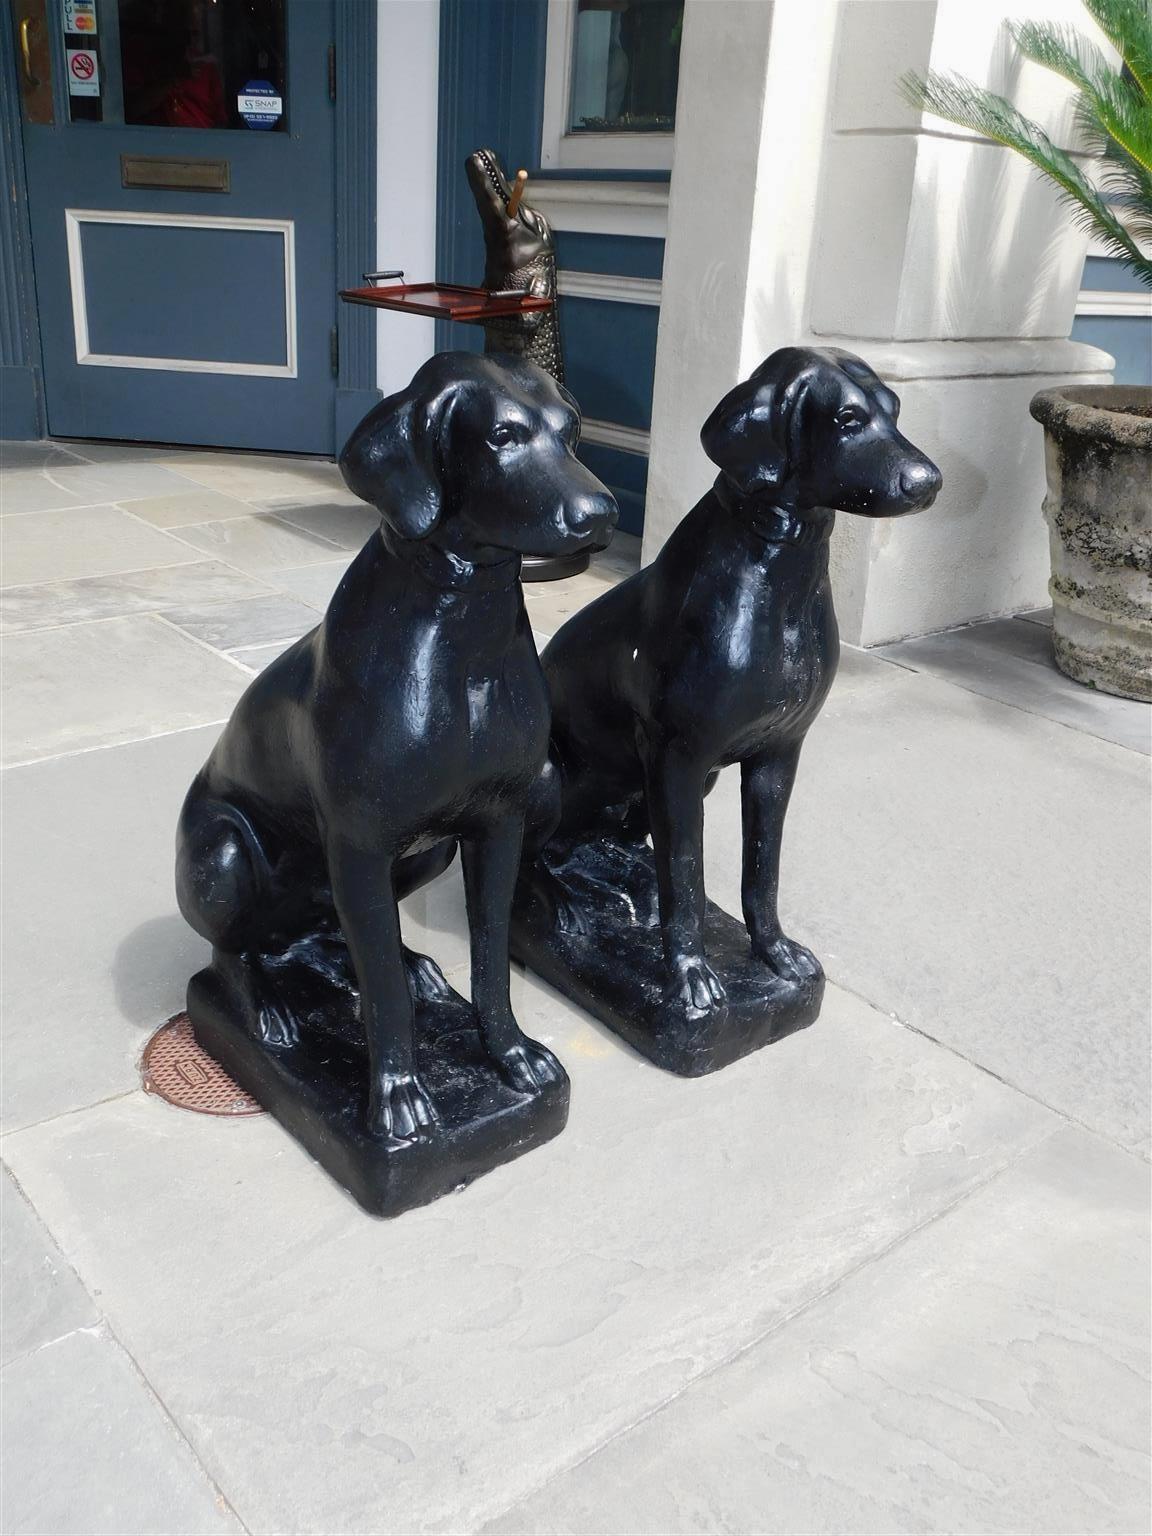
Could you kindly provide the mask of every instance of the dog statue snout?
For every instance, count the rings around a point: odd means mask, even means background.
[[[902,468],[899,478],[902,495],[915,505],[918,510],[923,510],[933,503],[942,486],[942,474],[935,464],[925,458]]]
[[[566,509],[566,521],[571,532],[590,541],[597,548],[607,547],[618,522],[619,510],[615,498],[606,492],[597,492],[574,497]]]

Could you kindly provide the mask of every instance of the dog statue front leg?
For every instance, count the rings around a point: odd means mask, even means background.
[[[370,1075],[367,1120],[370,1135],[408,1141],[429,1133],[437,1121],[435,1108],[415,1069],[413,1042],[414,1006],[405,965],[393,879],[394,859],[376,850],[366,850],[338,836],[328,839],[328,860],[333,898],[359,984],[361,1013],[368,1045]]]
[[[724,1007],[726,996],[723,986],[707,962],[704,947],[704,920],[706,905],[703,864],[703,800],[708,767],[691,758],[676,745],[664,745],[642,738],[640,745],[644,771],[646,800],[655,860],[664,955],[670,974],[669,994],[696,1015]]]
[[[550,1050],[522,1034],[513,1014],[509,992],[509,933],[512,902],[520,860],[524,826],[522,817],[507,817],[484,828],[474,837],[460,842],[470,934],[472,997],[484,1046],[508,1085],[522,1093],[537,1093],[549,1083],[563,1081],[564,1071]]]
[[[781,978],[796,982],[814,979],[822,974],[820,963],[808,948],[783,933],[778,916],[779,866],[784,825],[801,749],[797,745],[775,752],[763,753],[741,762],[743,843],[742,888],[742,910],[751,940],[753,956]]]

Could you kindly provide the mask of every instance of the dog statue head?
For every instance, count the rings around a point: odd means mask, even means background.
[[[419,369],[408,388],[380,402],[354,430],[339,459],[344,481],[355,494],[376,507],[390,533],[402,540],[429,540],[469,560],[493,558],[492,551],[552,557],[607,545],[619,511],[613,495],[575,456],[581,417],[572,396],[537,365],[514,357],[457,352],[436,354]]]
[[[897,429],[900,400],[861,358],[840,349],[786,347],[771,354],[750,377],[723,397],[702,428],[701,441],[707,454],[739,497],[761,501],[800,515],[816,509],[848,512],[871,517],[894,517],[922,510],[932,504],[943,483],[939,469]]]

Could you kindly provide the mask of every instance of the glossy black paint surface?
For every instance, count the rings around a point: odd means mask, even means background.
[[[513,951],[660,1064],[689,1074],[712,1069],[816,1017],[823,970],[810,950],[782,932],[777,913],[779,862],[785,815],[804,738],[834,681],[839,644],[828,574],[828,542],[837,510],[875,517],[901,516],[930,506],[942,483],[938,469],[898,431],[898,399],[859,357],[830,349],[784,348],[723,398],[702,428],[702,444],[721,474],[650,565],[573,616],[542,656],[553,704],[550,762],[537,788],[532,839],[518,891]],[[743,817],[743,965],[735,960],[735,921],[706,904],[703,877],[703,801],[722,766],[741,766]]]
[[[177,895],[185,919],[213,944],[213,964],[189,989],[192,1021],[240,1078],[345,1183],[349,1155],[361,1170],[354,1191],[384,1215],[470,1178],[504,1130],[477,1139],[461,1104],[503,1127],[520,1150],[563,1126],[568,1081],[555,1057],[520,1031],[508,995],[508,927],[526,806],[546,759],[550,707],[519,584],[521,556],[566,554],[609,539],[617,512],[611,495],[574,456],[580,420],[570,396],[531,362],[467,354],[441,354],[424,365],[407,390],[380,403],[351,435],[340,462],[348,486],[379,510],[383,524],[350,567],[320,624],[253,680],[186,799],[178,833]],[[462,854],[471,941],[473,1008],[455,995],[431,960],[405,950],[396,900],[446,867],[458,843]],[[475,1069],[435,1076],[413,1044],[417,1007],[424,1022],[425,1059],[468,1021],[475,1038],[459,1057]],[[333,1067],[332,1039],[354,1037],[363,1048]],[[426,1171],[407,1179],[386,1174],[397,1158]],[[500,1081],[519,1103],[519,1111],[493,1096]],[[314,1106],[307,1114],[290,1110],[303,1094]],[[419,1156],[402,1150],[416,1140],[429,1144]]]

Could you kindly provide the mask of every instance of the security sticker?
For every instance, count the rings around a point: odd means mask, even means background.
[[[283,113],[282,98],[273,85],[265,80],[249,80],[237,97],[238,111],[248,127],[256,129],[269,129],[274,127]]]

